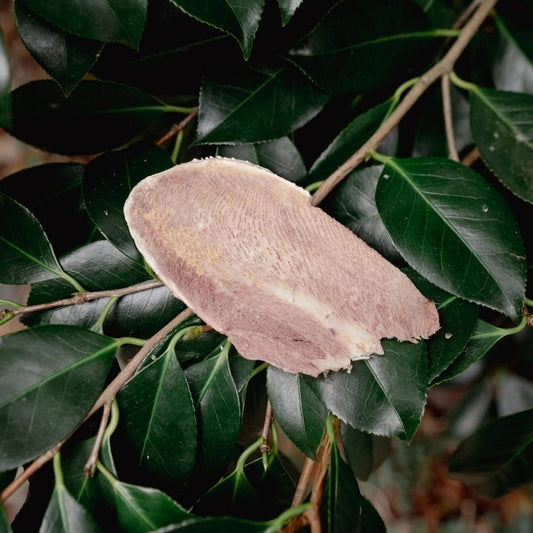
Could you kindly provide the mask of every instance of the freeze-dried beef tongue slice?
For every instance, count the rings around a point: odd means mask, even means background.
[[[145,179],[135,186],[125,204],[125,217],[136,244],[150,266],[171,291],[214,329],[226,335],[243,357],[267,362],[289,372],[300,372],[314,376],[324,372],[350,368],[351,361],[383,353],[380,338],[395,338],[401,341],[413,341],[428,337],[439,328],[438,315],[434,303],[424,297],[404,274],[346,228],[317,207],[312,206],[308,192],[262,168],[242,161],[216,157],[184,163]]]

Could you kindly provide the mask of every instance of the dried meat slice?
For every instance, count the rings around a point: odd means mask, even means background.
[[[144,179],[132,191],[125,205],[125,217],[136,244],[150,266],[171,291],[208,324],[228,337],[243,357],[266,361],[289,372],[300,372],[314,376],[330,371],[350,368],[351,361],[383,353],[380,339],[389,338],[413,342],[431,336],[440,326],[435,304],[424,297],[404,274],[346,228],[310,202],[310,196],[306,191],[260,167],[241,161],[218,157],[188,162]]]

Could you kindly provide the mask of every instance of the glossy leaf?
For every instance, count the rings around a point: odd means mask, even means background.
[[[228,357],[229,345],[225,343],[225,347],[221,346],[213,352],[211,357],[187,368],[185,372],[199,416],[199,454],[201,462],[205,469],[212,474],[223,470],[235,450],[240,427],[241,417],[239,394],[232,375]]]
[[[125,149],[106,153],[94,159],[87,165],[83,178],[82,189],[86,207],[91,217],[103,235],[125,254],[136,261],[141,261],[141,256],[137,249],[129,232],[123,213],[124,203],[132,188],[140,181],[149,175],[168,169],[174,164],[166,152],[160,148],[153,145],[135,144]]]
[[[247,0],[243,1],[227,0],[224,2],[198,2],[194,0],[171,0],[187,13],[193,17],[199,20],[217,28],[231,35],[239,42],[245,60],[249,58],[256,32],[263,13],[264,0]]]
[[[0,424],[3,429],[0,458],[0,471],[18,466],[42,453],[58,442],[76,427],[81,421],[100,393],[107,377],[118,344],[113,339],[71,326],[45,326],[11,334],[0,338]]]
[[[387,101],[378,105],[355,117],[335,138],[320,155],[311,167],[309,173],[314,182],[324,180],[340,166],[359,148],[367,141],[380,125],[388,113],[391,107],[391,102]]]
[[[282,24],[284,25],[288,23],[298,8],[301,4],[303,0],[278,0],[279,7],[282,15]]]
[[[486,88],[476,87],[471,92],[471,127],[475,142],[485,163],[491,169],[501,182],[515,194],[528,202],[533,203],[533,171],[528,162],[533,156],[533,95],[501,91]]]
[[[326,104],[328,97],[316,88],[303,76],[296,69],[285,66],[248,65],[237,69],[212,70],[206,73],[200,95],[200,107],[196,143],[205,144],[255,143],[280,138],[301,127],[314,117]]]
[[[225,145],[220,146],[217,151],[217,155],[248,161],[268,169],[280,176],[290,181],[297,183],[306,178],[307,172],[303,159],[293,142],[287,137],[284,137],[271,141],[258,144],[247,144]]]
[[[137,49],[144,29],[148,0],[83,0],[73,3],[68,0],[59,0],[52,2],[44,0],[25,0],[30,9],[53,25],[75,35],[105,42],[116,41],[122,42]]]
[[[419,424],[425,406],[428,374],[426,350],[424,344],[400,343],[385,339],[382,343],[386,354],[373,356],[369,359],[352,363],[351,372],[335,372],[317,380],[318,389],[324,402],[331,412],[343,421],[357,429],[378,435],[411,439]],[[371,404],[373,409],[366,408]]]
[[[0,533],[12,533],[12,530],[4,509],[3,505],[0,509]]]
[[[38,533],[75,533],[79,532],[90,533],[99,533],[101,530],[96,522],[89,512],[68,492],[64,485],[56,485]]]
[[[492,186],[473,170],[451,160],[435,158],[398,159],[388,158],[376,188],[376,203],[383,222],[395,245],[409,265],[438,287],[461,298],[493,308],[514,319],[521,315],[525,286],[525,252],[518,228],[512,214],[502,198]]]
[[[179,524],[173,525],[156,530],[150,533],[172,533],[176,532],[185,533],[212,533],[218,531],[222,532],[243,533],[275,533],[271,527],[270,523],[263,523],[230,517],[208,517],[206,518],[195,518],[184,521]]]
[[[451,379],[460,374],[470,366],[481,358],[500,340],[509,334],[514,332],[511,330],[497,327],[483,320],[478,319],[473,332],[463,351],[452,364],[443,371],[438,377],[434,379],[434,384],[439,384]]]
[[[473,490],[482,496],[492,498],[501,496],[533,480],[533,410],[530,409],[489,422],[461,443],[450,459],[449,466],[450,475],[464,482]]]
[[[287,373],[275,367],[269,366],[267,374],[267,388],[269,399],[271,403],[275,418],[291,441],[307,456],[316,459],[316,452],[324,432],[328,410],[313,387],[309,385],[311,380],[304,375]]]
[[[38,220],[51,241],[55,252],[59,255],[89,241],[95,231],[94,225],[87,215],[83,205],[81,194],[81,180],[85,166],[79,163],[48,163],[27,168],[6,177],[0,181],[0,190],[13,199],[27,207]],[[64,227],[75,228],[75,231],[65,232]]]
[[[104,45],[100,42],[78,37],[68,33],[48,23],[29,9],[26,5],[25,0],[17,0],[14,5],[17,24],[19,34],[26,47],[37,62],[61,87],[66,96],[72,91],[94,64]]]
[[[345,1],[337,3],[321,21],[319,25],[291,50],[289,57],[298,66],[319,86],[330,93],[360,92],[373,90],[405,77],[405,69],[418,65],[419,70],[424,64],[424,48],[435,35],[430,30],[423,10],[413,2],[405,1],[388,0],[377,3],[369,0],[355,2]]]
[[[119,393],[118,399],[121,410],[121,422],[128,442],[133,450],[137,469],[147,472],[160,478],[166,479],[185,484],[192,472],[196,459],[197,439],[196,418],[190,391],[183,372],[178,362],[173,345],[170,345],[162,355],[142,368],[126,385]]]
[[[340,422],[340,433],[342,445],[347,462],[350,466],[354,475],[361,480],[366,481],[372,472],[381,465],[388,455],[390,450],[390,440],[387,438],[363,432],[358,430],[347,424]]]
[[[20,86],[11,93],[13,118],[13,125],[10,131],[14,136],[27,143],[47,151],[70,155],[79,154],[90,154],[107,150],[119,146],[138,135],[166,110],[165,105],[150,95],[134,87],[107,81],[85,80],[79,83],[75,90],[66,98],[57,84],[51,80],[38,80]],[[50,128],[50,124],[54,124],[54,128]]]
[[[2,32],[0,32],[0,126],[6,128],[11,127],[11,111],[10,106],[11,102],[10,97],[10,87],[11,81],[9,61],[7,51],[5,46]]]
[[[2,259],[2,267],[0,271],[0,282],[8,284],[20,284],[31,283],[47,279],[64,276],[64,274],[47,237],[38,221],[28,209],[0,192],[0,209],[4,223],[0,225],[0,255]]]
[[[373,165],[354,170],[333,192],[331,198],[327,198],[323,208],[332,216],[351,230],[373,248],[392,261],[401,259],[400,255],[396,249],[379,215],[375,201],[375,191],[382,169],[382,165]]]

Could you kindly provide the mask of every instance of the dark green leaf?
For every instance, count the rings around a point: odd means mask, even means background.
[[[80,82],[67,99],[57,84],[51,80],[37,80],[21,86],[11,93],[12,101],[13,125],[10,131],[14,136],[27,143],[47,151],[71,155],[76,154],[89,154],[104,151],[118,146],[135,137],[166,110],[165,105],[150,95],[134,87],[107,81],[85,80]]]
[[[501,91],[486,88],[476,87],[471,92],[471,127],[474,138],[483,160],[503,184],[509,188],[514,194],[533,204],[533,171],[529,162],[533,157],[533,95]]]
[[[177,5],[190,15],[195,18],[219,29],[233,36],[239,43],[243,53],[244,58],[248,59],[251,51],[254,38],[262,16],[264,4],[264,0],[246,0],[242,1],[232,0],[227,0],[223,2],[198,2],[194,0],[171,0]]]
[[[389,454],[390,448],[390,440],[387,438],[363,432],[358,430],[347,424],[340,422],[340,432],[343,448],[347,461],[351,468],[354,475],[361,480],[366,481],[374,470],[379,467]]]
[[[367,141],[380,125],[388,113],[391,107],[391,102],[387,101],[374,107],[359,115],[346,126],[320,155],[313,164],[309,172],[311,178],[315,181],[319,181],[324,180],[340,166],[359,148]]]
[[[331,443],[330,463],[325,482],[324,491],[320,513],[323,532],[332,533],[343,533],[347,531],[359,531],[361,526],[361,503],[362,497],[356,480],[349,466],[341,457],[335,442]]]
[[[171,533],[175,532],[186,533],[207,533],[220,532],[243,533],[273,533],[269,522],[265,523],[255,522],[247,520],[229,517],[209,517],[207,518],[195,518],[187,520],[179,524],[173,525],[151,532],[152,533]]]
[[[424,12],[414,3],[409,1],[383,0],[377,3],[370,0],[360,0],[356,2],[345,1],[337,3],[315,29],[304,38],[290,53],[290,58],[318,85],[330,93],[361,92],[372,90],[406,77],[406,68],[420,70],[424,63],[424,51],[426,44],[436,35],[429,28]]]
[[[92,516],[81,504],[77,502],[67,490],[64,485],[56,485],[39,531],[39,533],[99,533],[101,530]]]
[[[0,255],[2,259],[2,267],[0,271],[0,282],[15,285],[35,282],[51,278],[62,277],[64,273],[45,234],[41,225],[28,209],[0,192],[0,211],[4,220],[0,227]]]
[[[74,3],[68,0],[56,0],[52,2],[45,0],[26,0],[28,7],[44,19],[67,32],[80,36],[105,42],[116,41],[125,43],[135,48],[138,47],[144,29],[148,0],[80,0]]]
[[[336,372],[317,380],[318,389],[324,402],[333,414],[356,429],[388,437],[399,437],[403,439],[411,439],[417,429],[424,409],[426,398],[428,370],[427,357],[424,344],[400,343],[385,339],[382,343],[385,355],[376,355],[367,360],[354,362],[350,373],[344,372]]]
[[[255,143],[280,138],[302,126],[314,117],[324,106],[328,98],[295,69],[285,66],[271,67],[263,65],[247,65],[236,70],[227,68],[207,73],[203,83],[200,95],[200,109],[196,142],[203,144]]]
[[[0,533],[12,533],[12,529],[5,512],[4,506],[0,506]]]
[[[112,484],[115,500],[116,510],[120,526],[120,531],[124,533],[143,533],[188,519],[192,516],[166,494],[158,489],[133,485],[116,480]]]
[[[17,0],[14,5],[17,24],[19,34],[26,47],[37,62],[61,87],[66,96],[72,91],[94,64],[103,46],[101,42],[81,38],[63,31],[53,26],[27,8],[25,0]]]
[[[384,226],[377,209],[375,201],[375,191],[382,168],[381,164],[355,169],[333,192],[331,198],[327,198],[324,208],[327,212],[352,231],[371,246],[392,261],[397,260],[401,258]]]
[[[450,459],[449,466],[450,473],[453,477],[461,480],[477,493],[483,496],[492,498],[501,496],[533,480],[533,409],[521,412],[489,422],[461,443]]]
[[[309,386],[311,379],[305,375],[287,373],[275,367],[269,366],[267,374],[267,386],[268,394],[276,420],[293,443],[308,457],[316,458],[316,452],[324,431],[328,410],[313,387]]]
[[[507,335],[512,333],[512,330],[497,327],[480,319],[478,319],[473,332],[463,351],[450,366],[447,367],[438,377],[434,379],[434,384],[438,384],[451,379],[460,374],[470,366],[481,358],[500,340]]]
[[[206,470],[212,474],[225,468],[235,449],[240,428],[241,416],[239,394],[231,372],[228,357],[229,345],[225,342],[225,347],[221,346],[213,352],[211,357],[187,368],[185,372],[193,397],[194,402],[199,413],[199,445],[200,459]]]
[[[521,316],[525,286],[525,252],[518,228],[512,214],[502,198],[492,186],[473,170],[451,160],[440,158],[390,159],[386,161],[376,189],[376,203],[381,217],[396,247],[408,263],[423,276],[442,289],[461,298],[493,308],[514,319]]]
[[[189,388],[177,359],[173,344],[171,344],[162,355],[142,368],[119,393],[118,399],[121,410],[121,420],[127,440],[134,451],[137,468],[161,478],[183,483],[187,481],[195,464],[197,443],[196,436],[196,421],[194,408]]]
[[[282,16],[282,25],[286,25],[292,17],[297,9],[299,7],[303,0],[278,0],[278,2]]]
[[[7,51],[5,46],[2,32],[0,30],[0,126],[8,129],[11,125],[10,92],[11,77],[10,76],[10,68]]]
[[[174,164],[166,152],[160,148],[153,145],[135,144],[123,150],[106,153],[92,160],[87,166],[84,174],[82,187],[86,208],[103,235],[125,254],[135,260],[140,261],[141,257],[129,232],[123,213],[124,203],[132,188],[140,181],[149,175],[168,169]]]
[[[257,144],[223,145],[218,148],[217,155],[245,160],[263,167],[288,180],[297,183],[305,178],[307,173],[303,159],[294,144],[287,136],[276,140]]]
[[[48,163],[27,168],[8,176],[0,181],[0,190],[13,199],[22,204],[30,210],[40,222],[51,241],[54,249],[58,255],[77,246],[87,243],[94,234],[95,230],[94,225],[88,216],[82,202],[81,189],[81,180],[85,166],[79,163]],[[75,228],[74,231],[64,232],[65,227]]]
[[[512,4],[504,2],[498,5],[496,20],[500,29],[511,38],[529,59],[533,63],[533,43],[531,37],[531,30],[530,21],[533,20],[533,3],[529,0],[514,0]]]
[[[72,431],[83,418],[100,393],[108,374],[118,344],[113,339],[72,326],[44,326],[11,334],[0,338],[0,425],[3,429],[0,458],[0,470],[18,466],[48,449]]]

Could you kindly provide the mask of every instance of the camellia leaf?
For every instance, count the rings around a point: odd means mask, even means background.
[[[211,357],[187,368],[185,372],[200,419],[199,426],[199,451],[201,461],[207,472],[212,474],[224,468],[234,452],[240,428],[241,416],[239,394],[232,375],[229,363],[228,354],[231,345],[225,340],[223,345],[216,349]]]
[[[172,161],[164,150],[154,145],[135,144],[125,149],[106,153],[92,160],[87,166],[83,177],[82,188],[86,207],[90,215],[102,233],[119,249],[126,255],[137,261],[141,262],[141,256],[137,249],[129,232],[123,213],[124,202],[134,185],[147,176],[165,170],[173,165]]]
[[[298,150],[292,141],[287,136],[273,141],[255,144],[220,145],[217,150],[217,155],[227,157],[248,161],[268,169],[280,176],[290,181],[297,183],[307,177],[307,173],[304,161]]]
[[[274,533],[279,530],[283,524],[278,527],[272,527],[270,522],[264,523],[230,517],[208,517],[206,518],[193,518],[180,523],[152,531],[151,533],[172,533],[176,532],[183,533],[212,533],[215,531],[237,533]]]
[[[36,80],[19,87],[11,93],[12,103],[13,125],[9,131],[16,137],[27,143],[47,151],[71,155],[96,153],[116,147],[135,137],[168,108],[164,104],[147,93],[134,87],[108,81],[82,80],[67,99],[57,84],[51,80]],[[54,124],[54,128],[50,128],[50,124]]]
[[[22,284],[35,282],[56,277],[62,277],[66,276],[56,257],[47,237],[38,221],[30,211],[4,194],[0,193],[0,209],[4,222],[0,227],[0,255],[2,259],[2,267],[0,271],[0,282],[10,284]]]
[[[383,222],[395,245],[408,264],[434,284],[450,293],[465,299],[497,310],[514,319],[521,316],[525,286],[525,252],[516,222],[503,199],[492,186],[473,170],[458,163],[444,158],[422,158],[404,159],[384,158],[385,164],[376,189],[376,203]]]
[[[10,93],[10,87],[11,81],[9,61],[5,46],[2,32],[0,32],[0,126],[8,129],[11,125],[11,111],[10,106],[11,102]]]
[[[175,342],[171,342],[163,354],[143,367],[126,385],[119,393],[118,399],[121,410],[121,422],[127,439],[135,454],[137,468],[163,479],[169,479],[174,482],[185,483],[191,474],[196,461],[197,435],[195,411],[188,385],[175,353]]]
[[[316,452],[324,432],[328,410],[312,386],[309,386],[310,378],[300,374],[291,374],[270,365],[267,374],[267,388],[268,394],[276,420],[293,443],[307,456],[316,459]]]
[[[533,157],[533,95],[495,90],[475,86],[471,91],[470,99],[471,103],[470,122],[473,136],[483,160],[503,184],[509,188],[514,194],[533,204],[533,170],[529,162]]]
[[[533,63],[533,45],[529,29],[528,21],[532,19],[533,15],[533,3],[529,0],[514,0],[512,7],[504,3],[498,5],[496,21],[499,28],[510,37],[528,58]]]
[[[321,110],[328,100],[328,96],[316,88],[298,71],[285,65],[276,67],[261,65],[247,65],[236,70],[227,69],[207,72],[200,92],[200,107],[196,143],[207,144],[253,143],[276,139],[284,136],[305,124]]]
[[[200,2],[193,0],[171,0],[178,6],[191,16],[199,20],[217,28],[233,36],[239,43],[243,53],[244,58],[248,60],[252,47],[254,38],[263,13],[264,4],[264,0],[246,0],[242,1],[228,0],[221,2],[212,1],[204,2]]]
[[[9,522],[5,512],[4,506],[0,506],[0,533],[12,533],[10,522]]]
[[[449,471],[451,476],[461,480],[477,493],[485,497],[493,498],[501,496],[533,480],[533,408],[491,421],[483,426],[472,435],[463,441],[451,457],[449,463]]]
[[[144,29],[148,0],[81,0],[74,3],[69,0],[59,0],[52,2],[44,0],[25,0],[29,8],[44,19],[67,32],[80,36],[105,42],[115,41],[124,43],[134,48],[138,47]]]
[[[94,64],[103,46],[101,42],[83,38],[67,33],[56,27],[51,25],[28,9],[24,0],[18,0],[14,3],[17,25],[19,34],[26,47],[33,57],[46,72],[59,84],[66,95],[70,93]]]
[[[405,75],[405,69],[424,61],[423,52],[428,40],[435,38],[435,33],[429,30],[429,25],[422,9],[412,1],[382,0],[378,3],[368,0],[360,0],[356,2],[344,1],[336,3],[315,29],[304,38],[290,53],[289,58],[305,72],[317,85],[330,93],[357,92],[369,91],[388,84]]]
[[[282,24],[285,25],[287,24],[294,14],[299,6],[300,6],[303,0],[278,0],[278,2],[282,16]]]
[[[419,424],[425,406],[428,377],[427,355],[424,343],[400,343],[390,340],[383,340],[382,344],[385,351],[383,356],[374,356],[369,359],[352,363],[351,372],[336,372],[317,379],[318,390],[324,402],[331,412],[346,423],[357,429],[378,435],[408,439],[412,438]],[[367,409],[365,405],[373,405],[372,409]]]
[[[0,424],[3,429],[0,447],[0,471],[20,465],[48,449],[70,433],[86,414],[101,391],[107,377],[117,346],[116,340],[73,326],[43,326],[3,336],[0,341]]]

